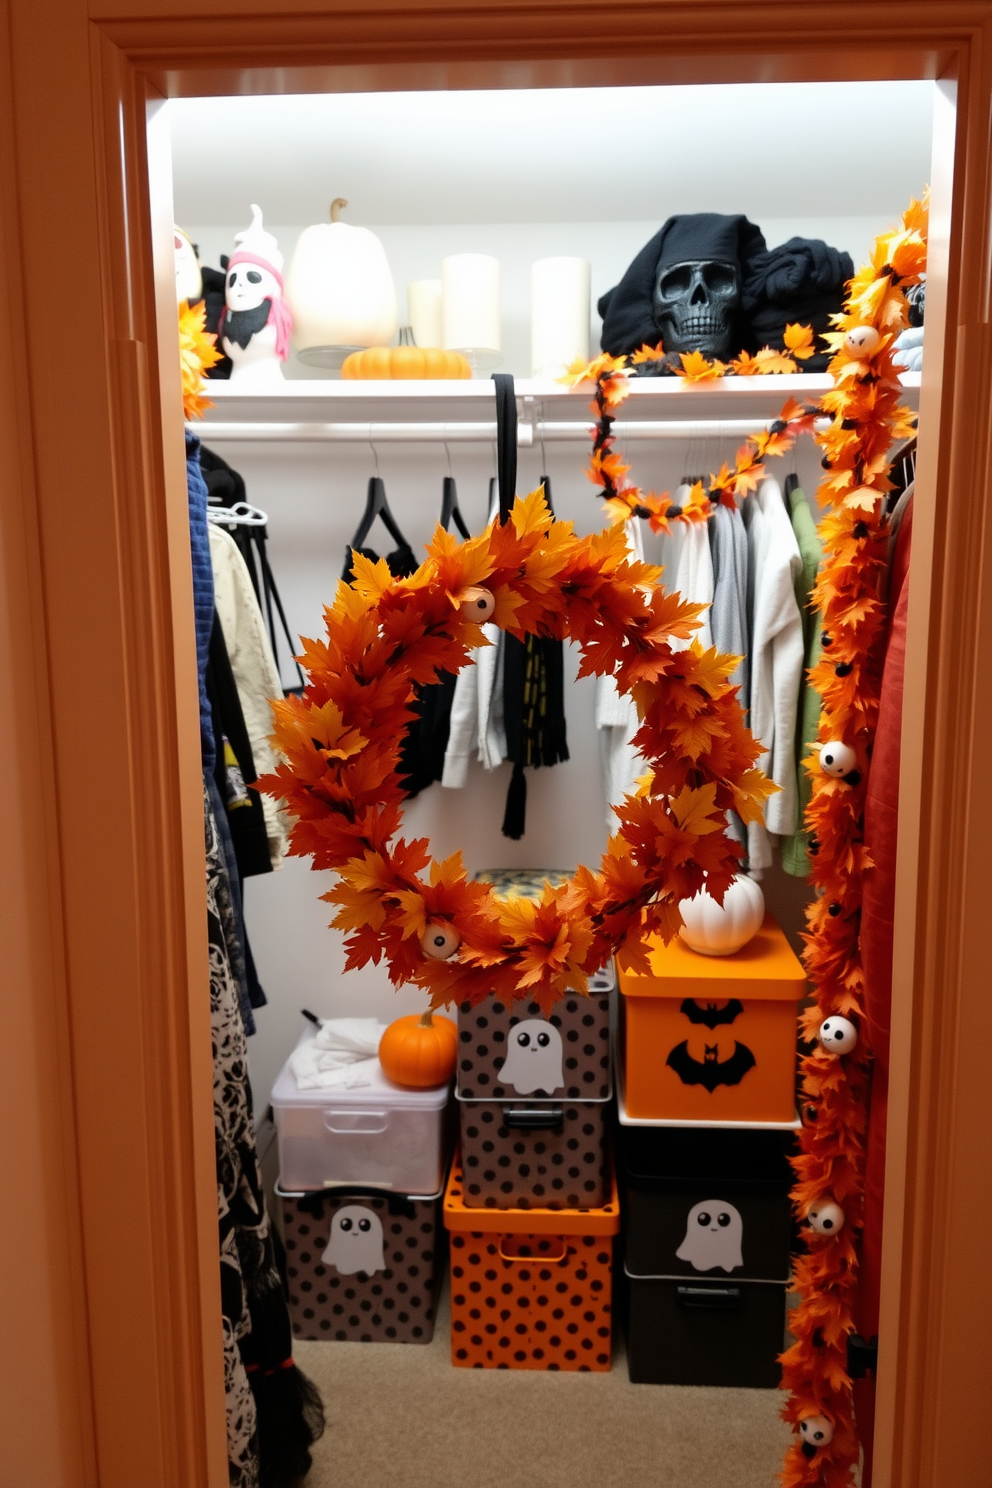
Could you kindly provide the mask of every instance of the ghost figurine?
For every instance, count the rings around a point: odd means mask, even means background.
[[[245,390],[261,390],[283,382],[281,363],[288,357],[292,321],[290,309],[284,296],[283,259],[274,236],[263,229],[261,208],[252,204],[252,225],[234,237],[237,248],[227,264],[225,291],[226,307],[219,323],[218,344],[232,361],[231,381]]]
[[[539,1019],[528,1019],[517,1023],[510,1029],[507,1040],[508,1052],[499,1074],[500,1084],[512,1088],[519,1094],[530,1094],[540,1090],[549,1096],[563,1087],[563,1046],[559,1030],[552,1023]]]
[[[743,1224],[740,1212],[731,1204],[719,1198],[698,1203],[689,1211],[685,1238],[676,1253],[677,1258],[687,1262],[697,1271],[704,1272],[719,1268],[729,1273],[743,1266],[742,1247]]]
[[[362,1205],[352,1204],[340,1207],[333,1216],[329,1241],[321,1258],[322,1262],[342,1275],[350,1275],[361,1272],[371,1275],[385,1269],[383,1229],[380,1218],[374,1210]]]

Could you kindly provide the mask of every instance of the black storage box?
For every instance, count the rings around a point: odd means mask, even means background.
[[[794,1178],[788,1155],[794,1145],[794,1132],[745,1128],[658,1127],[619,1125],[617,1145],[624,1219],[626,1265],[631,1275],[648,1277],[713,1275],[782,1282],[789,1278],[793,1226],[788,1194]]]
[[[624,1218],[625,1315],[630,1380],[638,1383],[773,1388],[781,1381],[777,1358],[784,1348],[787,1288],[793,1227],[788,1192],[794,1177],[787,1156],[795,1142],[793,1132],[750,1128],[651,1127],[620,1124],[617,1145]]]
[[[785,1345],[785,1283],[753,1281],[633,1277],[624,1269],[624,1308],[629,1379],[634,1383],[728,1387],[777,1388],[780,1383],[780,1367],[777,1360]]]

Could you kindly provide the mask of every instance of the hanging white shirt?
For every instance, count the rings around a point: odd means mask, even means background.
[[[612,675],[597,676],[596,689],[595,716],[606,805],[606,823],[611,832],[616,831],[619,823],[614,811],[625,796],[633,793],[638,778],[645,773],[647,766],[641,754],[633,747],[632,740],[640,725],[635,704],[629,694],[620,694]],[[632,516],[624,526],[629,555],[636,561],[643,561],[644,555],[640,519]]]
[[[685,602],[708,606],[700,618],[700,625],[691,638],[676,638],[671,641],[672,650],[688,649],[691,639],[696,639],[705,650],[713,646],[710,610],[714,596],[714,574],[707,522],[676,522],[671,531],[663,536],[661,561],[665,569],[661,582],[667,592],[677,592]],[[690,487],[683,483],[674,494],[673,500],[680,505],[689,494]]]
[[[458,674],[453,697],[441,785],[447,788],[463,788],[467,782],[469,762],[474,750],[479,763],[487,770],[496,769],[506,758],[507,750],[503,702],[503,659],[504,637],[498,626],[488,623],[482,627],[483,635],[490,644],[473,650],[471,664],[466,665]],[[498,498],[495,494],[490,506],[489,523],[494,520],[498,512]]]
[[[744,514],[749,536],[749,593],[751,646],[750,729],[764,748],[756,763],[781,789],[765,805],[764,823],[751,823],[747,831],[751,871],[769,867],[773,858],[767,834],[790,835],[796,830],[797,792],[794,758],[797,712],[804,657],[802,618],[795,595],[795,579],[802,566],[799,549],[778,481],[768,478],[745,504]]]

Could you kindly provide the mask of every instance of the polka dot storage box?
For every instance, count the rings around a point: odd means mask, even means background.
[[[364,1188],[337,1189],[310,1193],[288,1193],[281,1190],[291,1320],[294,1336],[301,1339],[370,1342],[429,1343],[433,1335],[438,1289],[443,1270],[443,1229],[439,1223],[441,1196],[411,1197]]]
[[[444,1196],[443,1215],[451,1246],[452,1363],[457,1367],[587,1372],[605,1372],[611,1368],[613,1238],[619,1230],[619,1205],[615,1183],[611,1184],[609,1200],[599,1207],[570,1210],[479,1210],[465,1206],[461,1168],[455,1164]]]
[[[470,1208],[535,1208],[564,1209],[602,1205],[609,1197],[607,1110],[612,1091],[609,1012],[615,977],[612,963],[590,979],[589,996],[569,992],[546,1013],[537,1002],[501,1001],[492,995],[477,1005],[462,1004],[458,1013],[457,1101],[459,1106],[465,1205]],[[492,870],[477,876],[491,883],[501,896],[539,897],[545,880],[553,883],[567,876],[563,870]]]

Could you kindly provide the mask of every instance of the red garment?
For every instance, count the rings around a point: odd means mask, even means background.
[[[863,838],[874,867],[865,873],[860,941],[865,983],[863,1035],[874,1055],[867,1136],[864,1219],[855,1320],[860,1335],[868,1340],[878,1334],[891,1012],[893,931],[903,693],[913,506],[912,496],[903,515],[890,571],[889,622],[880,699],[879,717],[866,794]],[[854,1383],[855,1416],[864,1453],[862,1488],[871,1488],[875,1397],[874,1376]]]

